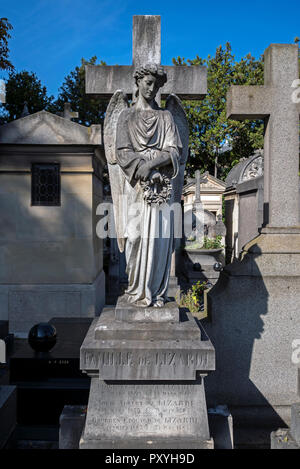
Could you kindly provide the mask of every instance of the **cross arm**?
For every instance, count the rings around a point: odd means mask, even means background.
[[[134,88],[134,66],[120,66],[88,65],[85,67],[86,73],[86,93],[102,97],[110,98],[116,90],[120,89],[130,97]],[[196,100],[204,98],[207,92],[207,69],[203,66],[164,66],[168,79],[167,83],[161,89],[161,93],[163,100],[172,93],[183,99]]]
[[[86,93],[100,97],[110,98],[114,94],[116,90],[120,89],[127,94],[131,96],[134,84],[133,72],[134,74],[133,66],[123,66],[85,65]]]
[[[271,114],[272,100],[272,90],[270,87],[260,86],[237,86],[235,85],[230,87],[227,93],[226,110],[227,117],[235,120],[254,119],[262,119]]]
[[[161,91],[162,98],[164,99],[171,94],[176,94],[181,99],[196,100],[203,99],[207,93],[207,68],[204,66],[164,66],[168,79]]]

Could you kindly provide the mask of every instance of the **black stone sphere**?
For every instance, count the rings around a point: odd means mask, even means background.
[[[52,325],[48,323],[39,323],[32,327],[29,333],[28,337],[28,341],[31,348],[37,352],[47,352],[51,350],[54,346],[56,344],[57,336],[56,328]]]

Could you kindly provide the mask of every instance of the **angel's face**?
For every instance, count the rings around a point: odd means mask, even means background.
[[[155,97],[159,88],[158,84],[157,83],[157,78],[150,74],[146,75],[138,81],[138,86],[139,92],[143,97],[148,102],[152,101]]]

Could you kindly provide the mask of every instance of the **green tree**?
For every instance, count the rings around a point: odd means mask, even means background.
[[[10,32],[13,28],[11,24],[9,23],[7,18],[0,18],[0,70],[6,70],[11,71],[15,68],[14,67],[10,61],[9,58],[9,54],[8,41],[11,37]]]
[[[34,113],[43,110],[43,109],[48,110],[54,98],[53,96],[48,96],[46,87],[42,85],[35,73],[26,71],[18,72],[11,71],[6,82],[6,104],[3,104],[4,111],[1,118],[1,123],[9,122],[20,117],[23,111],[25,102],[27,104],[29,113]]]
[[[65,79],[59,90],[59,94],[57,99],[49,109],[53,112],[62,112],[64,108],[64,103],[67,102],[71,104],[72,110],[79,113],[79,118],[75,121],[83,125],[88,126],[92,124],[99,124],[103,123],[105,111],[109,100],[106,100],[86,95],[85,88],[85,65],[96,65],[97,57],[93,56],[90,60],[81,59],[81,65],[76,67]],[[107,65],[102,60],[98,65]]]
[[[231,167],[243,157],[249,157],[256,148],[263,147],[263,124],[259,121],[246,121],[240,122],[228,120],[226,116],[226,93],[231,85],[246,85],[263,84],[263,59],[256,60],[249,54],[237,62],[232,52],[230,44],[226,43],[225,47],[219,46],[214,56],[209,56],[205,60],[198,56],[190,61],[180,57],[172,60],[175,65],[207,65],[208,94],[202,101],[184,101],[183,103],[188,117],[190,133],[190,157],[187,164],[187,172],[192,176],[196,169],[206,170],[218,177],[224,179]]]

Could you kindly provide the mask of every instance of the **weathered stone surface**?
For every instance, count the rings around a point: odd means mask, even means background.
[[[140,322],[144,323],[151,322],[161,323],[168,322],[179,322],[179,308],[175,301],[166,303],[163,307],[138,307],[138,306],[129,304],[124,297],[119,297],[115,310],[115,319],[120,321],[133,322]]]
[[[195,380],[197,372],[206,373],[215,369],[214,350],[209,340],[204,340],[185,338],[180,339],[176,338],[167,340],[157,339],[153,333],[153,340],[126,340],[122,339],[108,340],[95,340],[95,328],[98,321],[94,320],[82,345],[80,353],[80,365],[81,369],[92,375],[98,372],[101,379],[108,380]],[[194,322],[194,327],[198,330],[198,325]],[[196,321],[190,318],[189,320]]]
[[[291,362],[292,344],[299,327],[300,281],[300,240],[296,230],[287,228],[280,233],[260,235],[246,246],[242,261],[233,263],[225,267],[218,282],[208,293],[208,310],[211,320],[205,327],[216,349],[218,364],[217,371],[206,379],[209,398],[217,402],[222,399],[229,406],[244,406],[245,411],[251,405],[254,413],[256,407],[264,406],[270,410],[278,426],[290,423],[287,419],[287,407],[299,400],[297,393],[298,367]]]
[[[17,406],[16,397],[16,386],[10,386],[0,386],[0,450],[5,445],[12,433],[15,428],[16,424],[16,417]]]
[[[115,310],[111,307],[105,307],[102,312],[95,328],[95,339],[104,340],[157,340],[197,339],[200,340],[201,332],[199,328],[195,327],[195,321],[191,314],[183,311],[180,312],[183,322],[163,322],[165,323],[150,321],[152,322],[133,322],[119,321],[115,319]]]
[[[7,302],[7,310],[3,311],[3,320],[9,318],[9,331],[19,337],[26,337],[31,327],[39,322],[46,322],[53,317],[93,317],[100,312],[104,304],[105,280],[104,272],[102,271],[92,284],[32,285],[0,285],[0,293]]]
[[[183,384],[134,384],[130,383],[122,384],[109,384],[93,377],[92,382],[85,430],[80,444],[82,448],[95,445],[99,448],[121,447],[125,448],[158,447],[149,442],[155,440],[157,445],[169,443],[174,449],[174,441],[180,442],[181,438],[186,446],[178,446],[189,448],[191,443],[198,441],[198,447],[204,441],[210,438],[209,432],[203,383]]]

